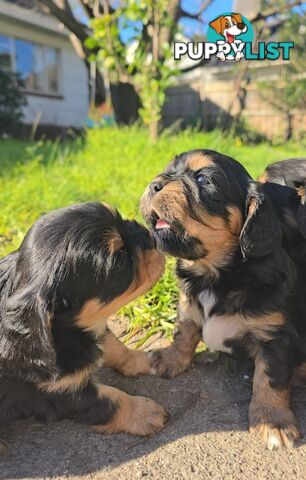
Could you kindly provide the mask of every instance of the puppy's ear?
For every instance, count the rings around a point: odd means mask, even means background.
[[[208,24],[212,27],[219,35],[222,31],[222,26],[221,22],[224,17],[222,16],[221,16],[217,18]]]
[[[258,183],[252,182],[249,188],[246,203],[246,208],[245,221],[241,231],[239,241],[242,254],[245,259],[248,257],[261,257],[267,255],[272,252],[274,248],[280,244],[282,235],[281,226],[278,216],[268,195],[263,193],[261,186]]]
[[[41,294],[37,293],[30,287],[24,287],[23,289],[19,289],[15,292],[7,299],[6,310],[2,319],[2,328],[1,349],[0,356],[4,363],[5,370],[24,380],[30,381],[35,383],[53,378],[59,373],[56,366],[56,355],[53,344],[51,330],[52,312]]]
[[[105,237],[107,248],[110,254],[113,255],[124,247],[124,241],[118,230],[117,230],[113,228],[106,232]]]
[[[236,20],[238,24],[240,23],[244,23],[242,18],[241,14],[233,13],[230,15]]]

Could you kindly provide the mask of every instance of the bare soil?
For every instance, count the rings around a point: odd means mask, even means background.
[[[222,355],[214,363],[207,363],[207,353],[196,355],[194,365],[190,370],[173,380],[151,377],[125,378],[115,372],[104,370],[101,374],[104,382],[124,390],[129,393],[149,396],[165,406],[171,415],[171,420],[163,431],[150,438],[131,437],[125,434],[104,436],[89,431],[87,427],[64,421],[49,426],[27,421],[17,422],[5,428],[0,434],[9,449],[0,455],[0,479],[38,479],[135,480],[140,478],[157,480],[194,479],[234,479],[249,480],[259,479],[306,480],[306,387],[294,388],[292,395],[292,406],[298,418],[304,438],[293,449],[270,452],[260,440],[247,432],[247,412],[251,394],[251,383],[246,375],[251,376],[249,365],[234,361]],[[155,341],[153,347],[158,346],[161,342]]]

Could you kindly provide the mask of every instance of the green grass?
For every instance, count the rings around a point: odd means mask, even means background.
[[[56,208],[80,202],[92,200],[101,200],[113,205],[126,217],[134,217],[141,221],[139,210],[139,199],[147,183],[158,173],[163,170],[170,159],[176,154],[193,148],[206,148],[215,149],[232,156],[244,164],[253,176],[257,176],[271,162],[292,156],[303,155],[303,147],[293,144],[274,146],[269,144],[249,145],[243,144],[240,139],[229,138],[218,132],[203,133],[188,131],[175,135],[163,135],[157,144],[151,144],[145,131],[132,128],[120,129],[115,128],[89,131],[85,140],[79,139],[61,146],[58,142],[40,142],[32,143],[13,140],[0,140],[0,200],[1,206],[0,229],[0,255],[4,255],[18,247],[30,225],[42,214]],[[134,333],[144,326],[148,327],[146,337],[159,330],[171,334],[178,291],[171,272],[174,262],[170,261],[164,277],[153,290],[130,306],[124,309],[124,313],[131,319],[131,332]]]

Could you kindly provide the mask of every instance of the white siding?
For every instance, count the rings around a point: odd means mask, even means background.
[[[62,49],[61,54],[60,81],[60,87],[62,98],[53,98],[36,95],[27,95],[28,104],[25,108],[24,123],[32,124],[36,117],[40,116],[39,123],[51,125],[81,128],[85,122],[88,110],[88,99],[87,70],[83,62],[76,55],[73,51]]]
[[[83,61],[77,56],[67,35],[40,28],[34,25],[11,18],[0,14],[0,33],[3,35],[11,36],[53,47],[58,48],[60,52],[60,64],[59,68],[60,82],[60,95],[52,97],[50,96],[27,94],[27,105],[24,109],[24,123],[31,124],[39,117],[39,124],[81,128],[84,124],[87,116],[89,103],[89,95],[87,77],[87,70]]]

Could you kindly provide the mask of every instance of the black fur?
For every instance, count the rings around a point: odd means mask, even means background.
[[[224,344],[253,356],[261,349],[266,362],[271,385],[275,389],[288,388],[294,367],[305,362],[306,313],[306,242],[298,218],[298,214],[306,222],[306,212],[301,210],[301,200],[295,189],[287,185],[301,185],[301,179],[306,178],[306,164],[304,160],[297,168],[297,161],[290,175],[290,161],[282,163],[285,171],[281,171],[281,162],[267,169],[272,179],[278,180],[278,176],[272,176],[273,170],[287,180],[280,185],[272,183],[261,184],[254,182],[244,167],[234,160],[217,152],[208,150],[196,150],[181,154],[172,161],[163,174],[158,176],[159,187],[157,192],[147,189],[143,203],[143,214],[151,228],[161,249],[179,258],[176,270],[184,292],[192,303],[202,308],[199,298],[204,291],[214,295],[215,301],[210,312],[210,317],[239,315],[243,317],[258,319],[258,328],[260,332],[260,317],[279,313],[284,319],[284,325],[269,327],[269,340],[263,340],[264,336],[248,333]],[[207,215],[229,224],[230,212],[233,208],[241,214],[242,226],[236,247],[231,250],[221,265],[208,267],[205,263],[208,253],[205,242],[190,236],[187,226],[184,233],[178,233],[175,221],[176,209],[174,196],[167,208],[158,200],[163,191],[173,180],[181,185],[187,201],[186,226],[189,218],[195,218],[199,224],[205,225]],[[202,156],[211,162],[203,161],[203,167],[194,172],[192,159]],[[157,228],[156,208],[161,219],[170,223],[170,228]],[[294,181],[295,172],[298,171],[298,179]],[[202,259],[206,267],[200,268]],[[223,253],[221,246],[219,253],[221,258]],[[173,190],[169,189],[169,195],[173,195]]]
[[[281,185],[287,186],[292,188],[296,188],[302,185],[305,185],[306,165],[306,158],[300,157],[302,158],[293,158],[280,161],[274,163],[270,165],[266,168],[264,173],[259,178],[259,180],[267,181]]]
[[[54,211],[44,216],[33,225],[17,251],[0,260],[0,423],[18,418],[31,416],[48,421],[58,418],[70,418],[90,424],[104,423],[110,420],[118,406],[107,398],[99,399],[95,385],[90,381],[75,393],[47,393],[36,388],[41,382],[57,380],[68,374],[72,374],[97,363],[102,354],[94,334],[79,327],[75,320],[87,301],[97,299],[103,304],[111,301],[124,293],[138,274],[139,262],[139,252],[154,248],[154,242],[146,229],[133,221],[124,221],[118,213],[99,203],[86,203]],[[109,243],[115,234],[122,238],[122,246],[113,252]]]
[[[14,380],[3,376],[0,380],[0,425],[19,419],[23,419],[32,417],[37,421],[44,423],[49,423],[63,419],[72,419],[77,422],[92,425],[105,424],[111,419],[116,411],[116,405],[107,398],[98,398],[96,389],[94,385],[89,384],[84,388],[79,391],[72,393],[51,394],[40,391],[33,384]]]

